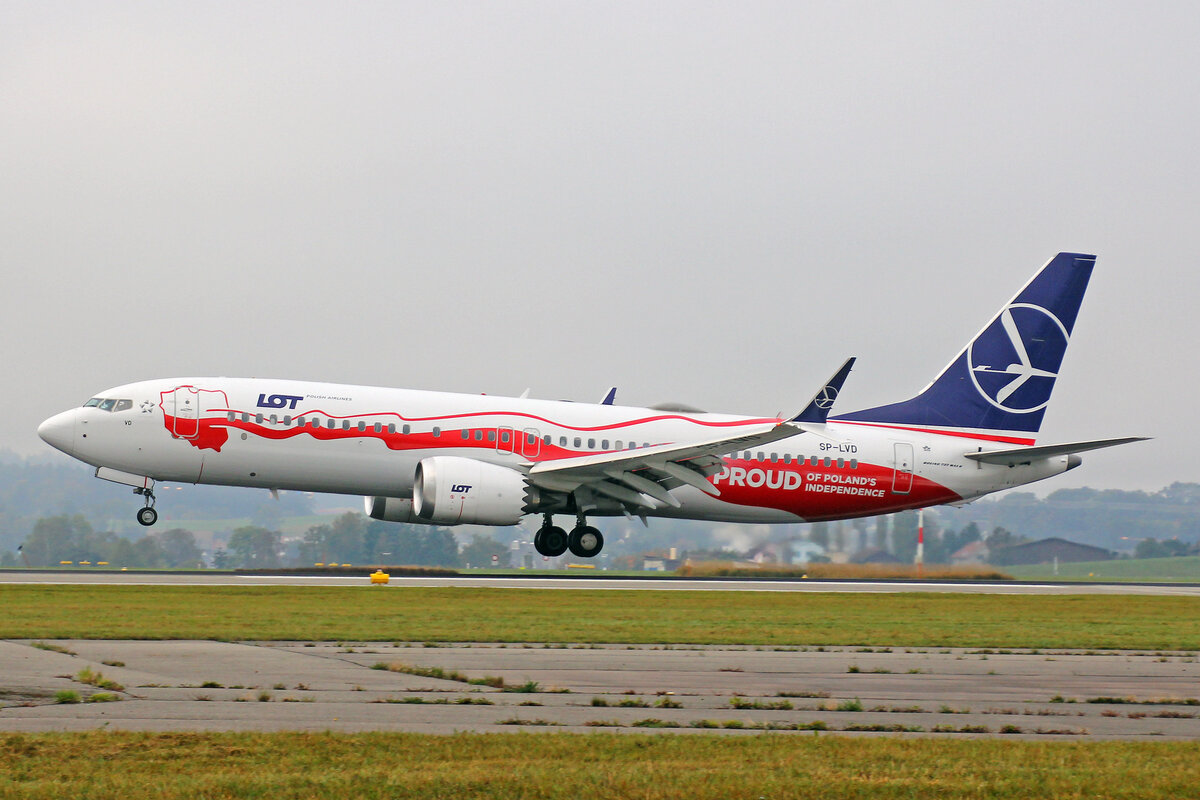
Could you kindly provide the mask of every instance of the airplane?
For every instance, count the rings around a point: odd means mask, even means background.
[[[742,523],[787,523],[845,519],[973,500],[987,494],[1049,478],[1080,466],[1082,452],[1143,440],[1140,436],[1037,446],[1036,440],[1096,259],[1091,255],[1061,252],[1045,264],[920,393],[902,402],[836,415],[830,412],[856,359],[847,360],[797,415],[769,417],[707,413],[684,406],[627,407],[614,404],[615,388],[598,404],[268,379],[190,378],[152,380],[117,386],[43,422],[37,432],[46,443],[96,468],[96,477],[132,487],[145,501],[135,517],[144,526],[156,523],[154,485],[169,482],[364,495],[366,513],[374,519],[437,525],[517,525],[527,514],[543,517],[533,545],[543,556],[595,557],[605,542],[588,517],[668,517]],[[553,523],[556,514],[575,517],[570,534]]]

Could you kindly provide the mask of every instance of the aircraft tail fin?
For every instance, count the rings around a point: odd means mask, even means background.
[[[904,401],[835,417],[834,421],[868,423],[944,431],[1030,444],[1041,425],[1096,258],[1092,255],[1059,252],[991,320],[919,395]]]

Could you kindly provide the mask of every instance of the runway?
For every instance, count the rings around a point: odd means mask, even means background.
[[[600,645],[363,643],[69,640],[50,642],[0,641],[0,731],[64,731],[104,729],[167,731],[408,731],[444,734],[463,730],[497,732],[526,730],[715,732],[725,734],[825,730],[857,735],[877,733],[947,737],[976,736],[1200,740],[1200,667],[1194,653],[969,650],[942,648],[759,648],[728,646]],[[83,682],[87,668],[119,684],[110,702],[85,702],[102,689]],[[84,703],[56,703],[56,692],[76,692]]]
[[[830,592],[889,593],[914,592],[998,594],[1065,595],[1087,594],[1122,595],[1200,596],[1200,584],[1180,583],[1087,582],[957,581],[888,581],[749,579],[684,579],[672,577],[639,577],[567,574],[555,576],[514,574],[500,576],[470,575],[427,577],[390,577],[388,587],[453,587],[545,589]],[[360,576],[328,575],[313,576],[202,572],[87,571],[81,570],[0,570],[0,584],[116,585],[169,586],[195,585],[214,586],[368,586],[369,582],[367,569]]]

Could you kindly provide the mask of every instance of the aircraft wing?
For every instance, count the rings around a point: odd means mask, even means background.
[[[1145,440],[1149,437],[1126,437],[1120,438],[1079,442],[991,451],[967,452],[965,457],[984,463],[1012,466],[1030,463],[1035,460],[1063,455],[1070,455]]]
[[[588,492],[595,492],[631,506],[657,508],[659,503],[677,507],[681,504],[669,494],[669,489],[686,484],[712,495],[719,495],[719,490],[706,479],[722,469],[722,456],[740,450],[758,447],[802,433],[801,427],[785,422],[765,423],[744,429],[735,436],[589,455],[535,464],[527,476],[534,485],[551,490],[573,493],[586,504]]]
[[[579,505],[585,511],[594,506],[594,492],[616,500],[631,508],[658,508],[660,503],[677,508],[682,504],[669,493],[673,489],[685,484],[716,497],[721,492],[707,480],[723,468],[722,455],[759,447],[806,432],[804,425],[824,426],[830,410],[855,360],[851,358],[831,377],[800,414],[789,419],[747,427],[734,436],[692,442],[668,444],[645,448],[583,456],[535,464],[527,475],[531,483],[544,489],[574,494]]]

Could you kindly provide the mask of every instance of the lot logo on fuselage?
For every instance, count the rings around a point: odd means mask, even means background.
[[[1045,308],[1027,303],[1015,303],[1007,307],[968,347],[968,370],[977,391],[992,405],[1006,412],[1023,414],[1041,410],[1047,405],[1069,338],[1066,328],[1058,318]]]
[[[304,398],[301,396],[278,394],[267,395],[263,392],[258,398],[257,406],[264,408],[282,409],[286,407],[290,410],[295,410],[297,403]]]
[[[453,494],[467,494],[473,485],[459,484],[455,484],[450,487],[450,492]]]

